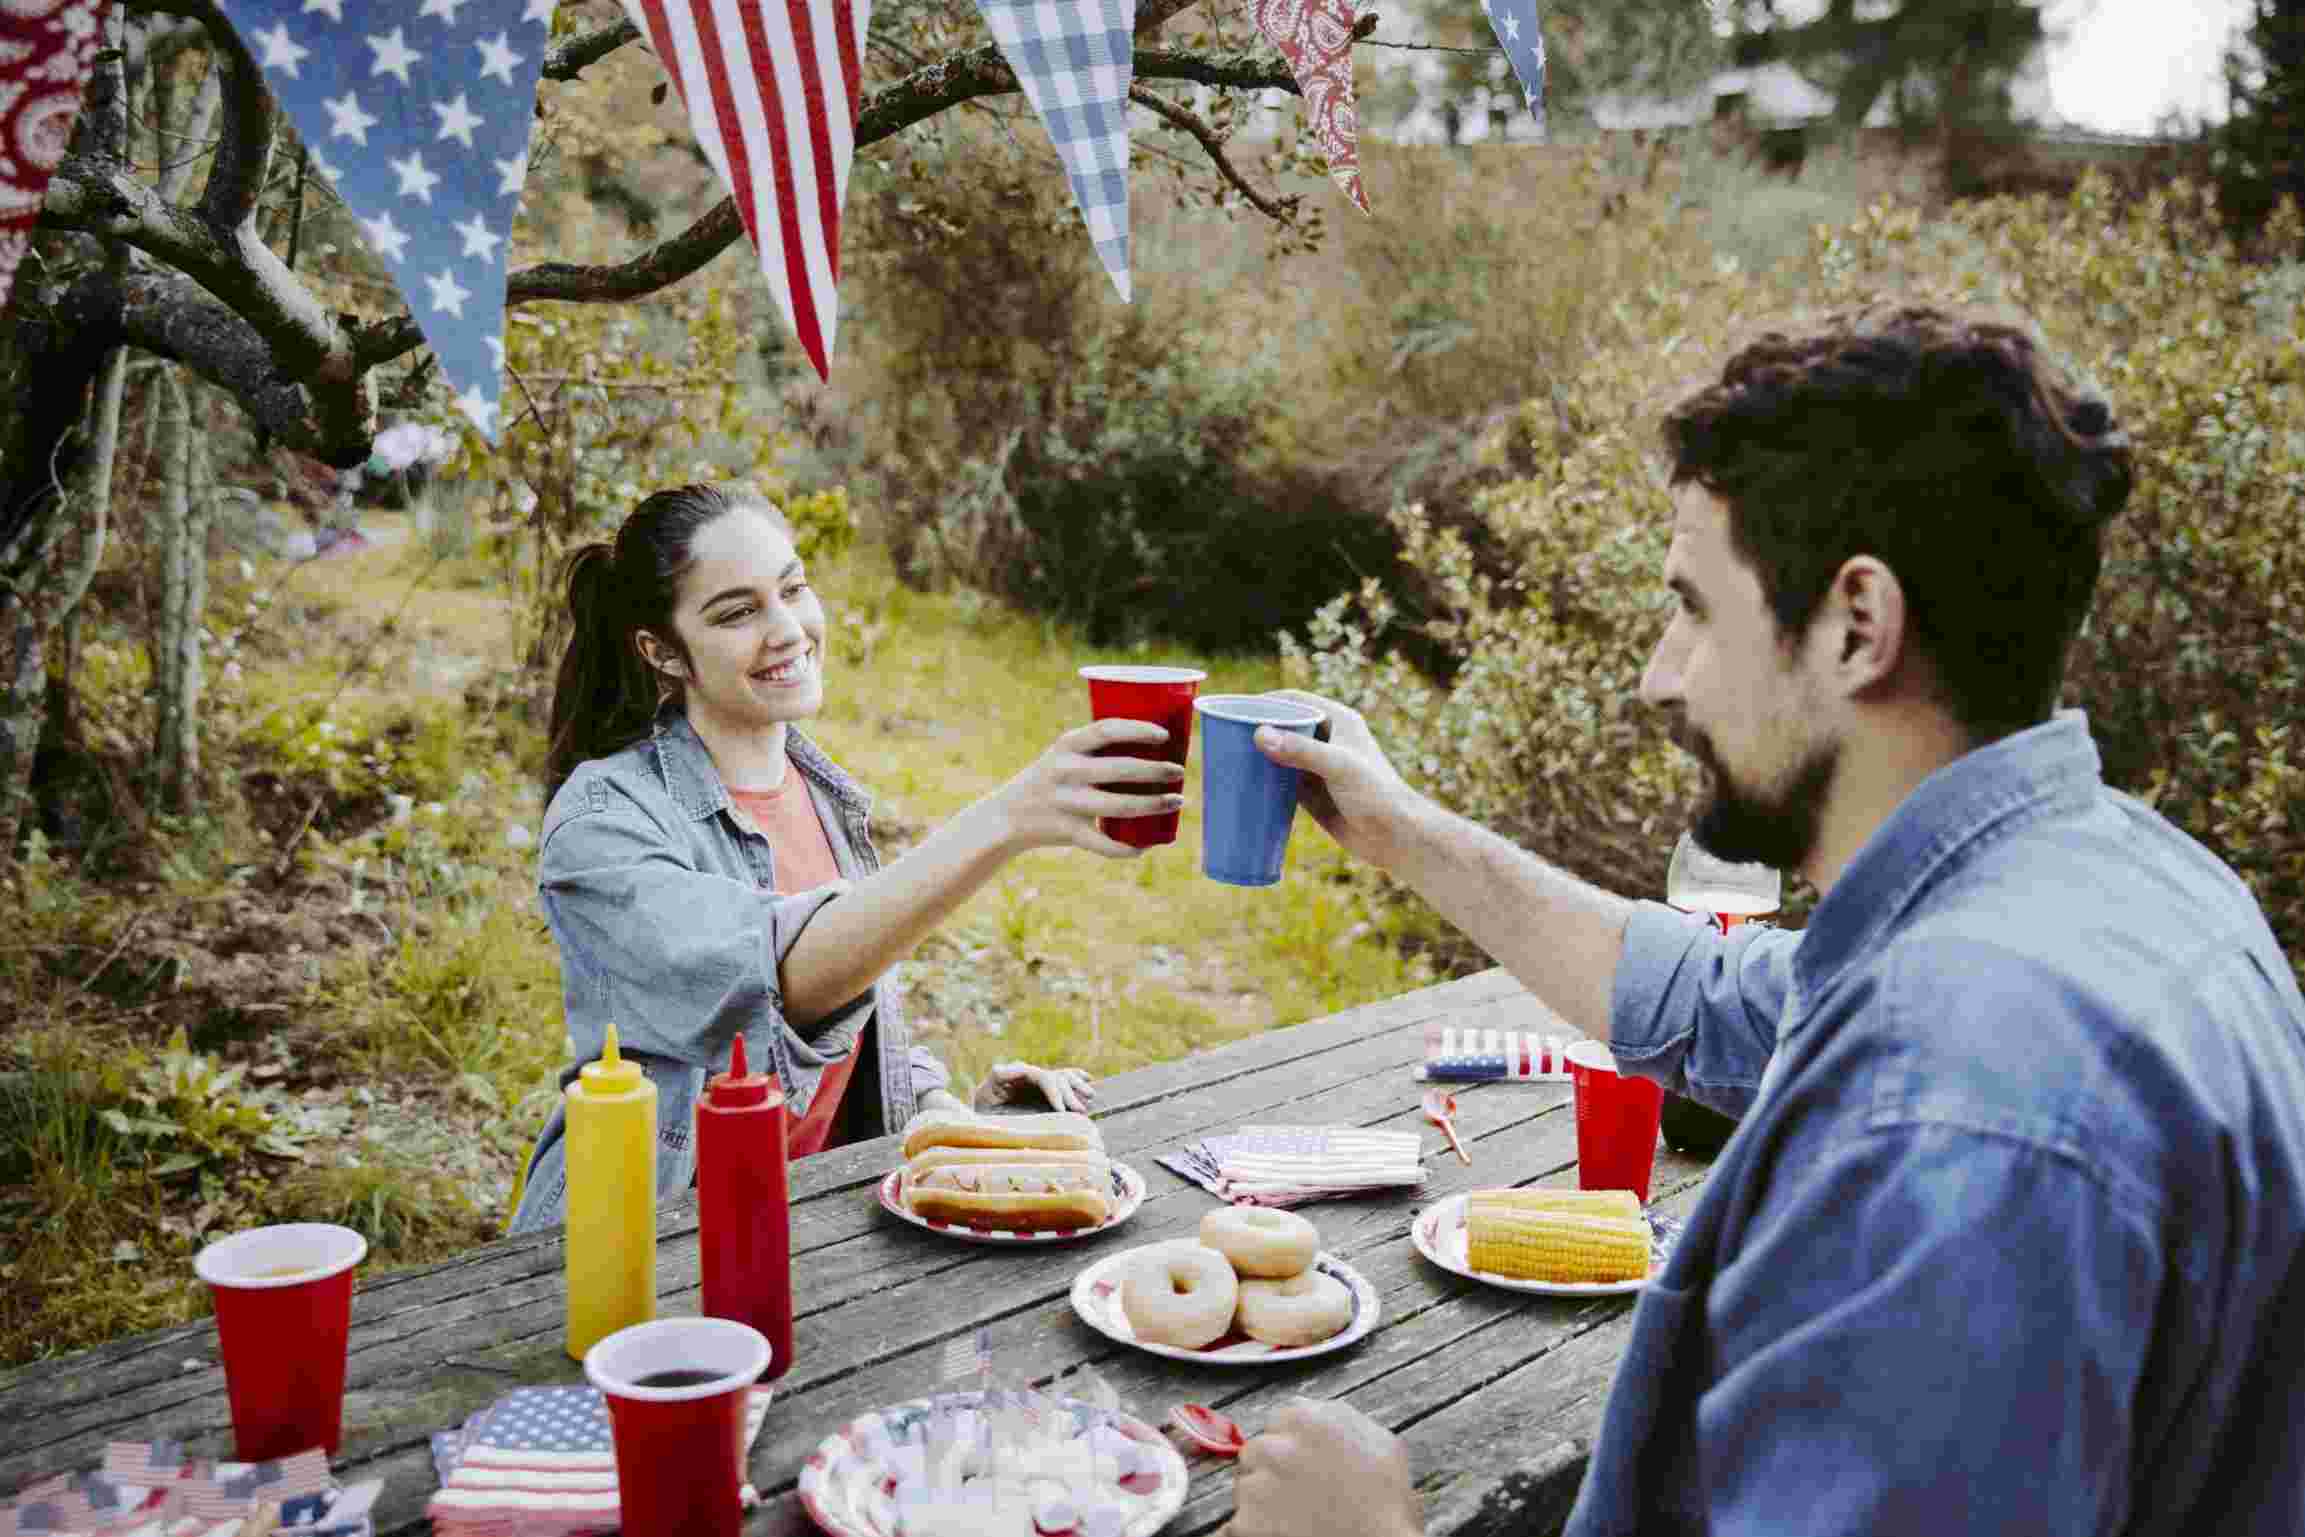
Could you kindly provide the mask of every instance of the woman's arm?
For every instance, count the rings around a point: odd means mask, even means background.
[[[782,960],[781,978],[786,1018],[803,1028],[858,998],[1015,856],[1032,848],[1067,845],[1121,860],[1142,852],[1105,836],[1096,826],[1097,818],[1152,815],[1178,809],[1183,797],[1166,791],[1183,777],[1182,767],[1150,759],[1092,757],[1101,747],[1163,742],[1166,732],[1149,722],[1109,719],[1070,730],[1020,775],[949,820],[908,853],[816,913]],[[1100,785],[1137,784],[1164,792],[1128,795],[1102,789]]]

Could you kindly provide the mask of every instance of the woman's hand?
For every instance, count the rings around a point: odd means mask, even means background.
[[[1152,757],[1093,757],[1099,748],[1128,745],[1150,748],[1166,741],[1166,731],[1151,722],[1112,718],[1068,730],[1036,760],[983,803],[1000,818],[1005,842],[1014,853],[1033,848],[1068,845],[1116,859],[1134,858],[1143,851],[1106,836],[1097,826],[1097,819],[1159,815],[1181,809],[1184,797],[1174,789],[1184,780],[1184,767]]]
[[[979,1111],[1026,1102],[1035,1094],[1054,1110],[1086,1112],[1099,1093],[1089,1073],[1077,1068],[1047,1068],[1017,1060],[992,1066],[978,1086],[974,1096],[974,1108]]]

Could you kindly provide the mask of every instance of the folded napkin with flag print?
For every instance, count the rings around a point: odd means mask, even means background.
[[[433,1434],[432,1451],[441,1486],[427,1507],[435,1537],[579,1537],[618,1530],[619,1505],[614,1448],[607,1408],[598,1390],[589,1386],[540,1386],[518,1388],[472,1417],[462,1427]],[[747,1449],[756,1438],[772,1395],[769,1387],[754,1387],[747,1408],[744,1433]],[[758,1500],[749,1484],[742,1492],[748,1508]]]
[[[1158,1158],[1160,1163],[1232,1204],[1288,1206],[1325,1198],[1423,1185],[1423,1138],[1416,1132],[1372,1130],[1346,1126],[1257,1126],[1209,1137]]]
[[[181,1442],[110,1442],[101,1468],[41,1479],[0,1505],[0,1537],[63,1537],[67,1534],[105,1534],[114,1537],[373,1537],[371,1511],[382,1481],[370,1481],[341,1490],[335,1487],[325,1454],[317,1448],[286,1458],[260,1463],[220,1462],[189,1456]]]

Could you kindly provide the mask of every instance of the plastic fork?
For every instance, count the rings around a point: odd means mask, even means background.
[[[1236,1422],[1207,1406],[1195,1403],[1183,1403],[1172,1406],[1169,1411],[1170,1422],[1189,1440],[1215,1456],[1237,1457],[1244,1447],[1245,1437]]]
[[[1458,1108],[1455,1097],[1443,1089],[1433,1087],[1422,1096],[1422,1107],[1427,1118],[1443,1130],[1461,1163],[1469,1166],[1471,1161],[1462,1144],[1453,1123]]]

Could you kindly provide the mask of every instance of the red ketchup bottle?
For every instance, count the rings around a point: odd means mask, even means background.
[[[764,1380],[782,1377],[792,1363],[793,1321],[790,1280],[787,1116],[782,1089],[774,1075],[749,1073],[741,1035],[734,1042],[729,1072],[712,1077],[696,1111],[703,1315],[745,1323],[765,1335],[772,1355]]]

